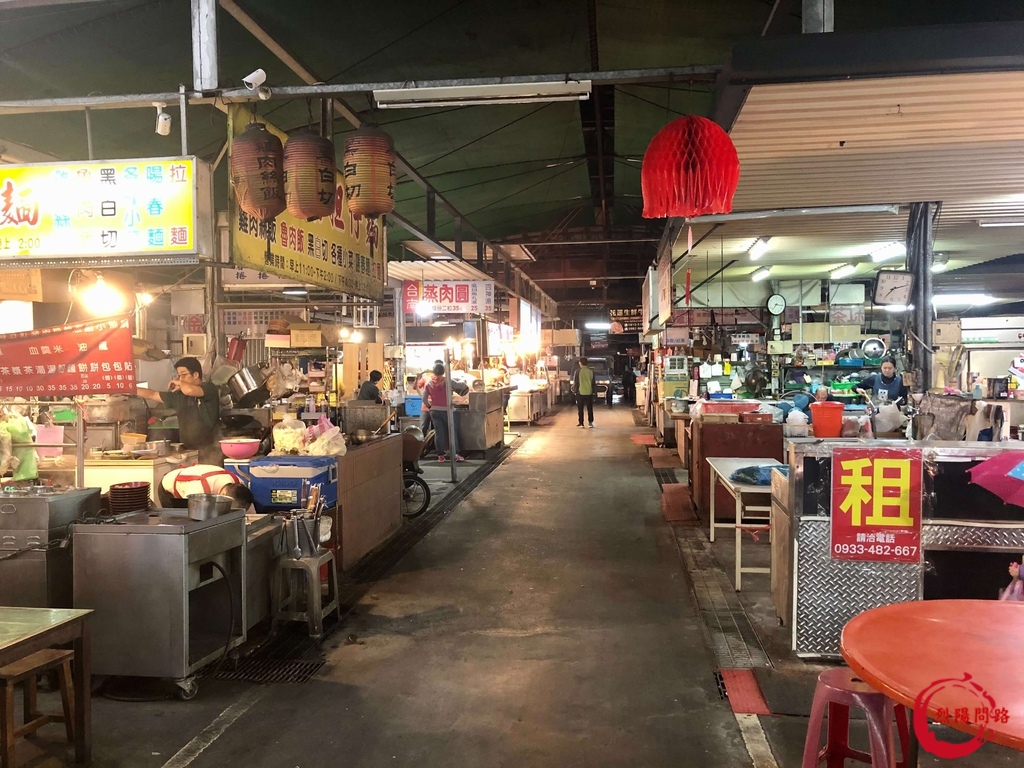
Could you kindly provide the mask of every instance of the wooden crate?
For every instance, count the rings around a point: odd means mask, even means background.
[[[715,413],[706,413],[702,415],[703,422],[711,424],[735,424],[740,422],[741,414]]]

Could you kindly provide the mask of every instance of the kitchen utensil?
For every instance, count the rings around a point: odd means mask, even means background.
[[[153,459],[158,458],[158,454],[156,450],[150,449],[135,449],[131,451],[132,456],[137,459]]]
[[[178,427],[172,427],[152,426],[147,429],[150,441],[166,441],[169,443],[174,443],[180,441],[180,433]]]
[[[111,485],[108,493],[111,512],[115,515],[147,510],[149,506],[150,482],[126,482]]]
[[[366,429],[356,429],[350,436],[353,443],[360,445],[365,443],[370,440],[374,433]]]
[[[170,443],[166,440],[155,440],[153,441],[146,441],[137,448],[139,449],[156,451],[157,456],[166,456],[170,451]]]
[[[259,439],[244,438],[232,438],[220,440],[220,446],[222,451],[227,458],[234,459],[245,459],[253,457],[258,453],[261,442]]]
[[[231,508],[233,499],[228,496],[213,494],[189,494],[188,499],[188,517],[194,520],[206,520],[227,513]]]
[[[872,337],[864,341],[861,345],[861,350],[865,358],[880,359],[886,354],[887,348],[885,344],[880,338]]]
[[[250,366],[240,370],[228,380],[227,385],[236,408],[251,408],[265,403],[270,397],[267,382],[269,375],[266,367],[260,366]]]

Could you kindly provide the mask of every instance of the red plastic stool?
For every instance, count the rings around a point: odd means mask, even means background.
[[[801,768],[816,768],[824,759],[828,768],[843,768],[847,758],[869,764],[874,768],[907,768],[907,753],[910,736],[906,710],[859,679],[851,669],[837,668],[823,672],[818,678],[808,728]],[[850,706],[857,706],[866,712],[871,754],[849,747]],[[896,762],[892,728],[894,714],[896,721],[900,744],[901,760]],[[828,728],[825,748],[819,750],[820,733],[826,709],[828,713]]]

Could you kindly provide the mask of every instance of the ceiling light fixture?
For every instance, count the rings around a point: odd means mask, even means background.
[[[1007,227],[1024,227],[1024,219],[983,219],[978,221],[978,226],[984,228]]]
[[[936,253],[933,257],[933,264],[930,271],[934,274],[944,272],[948,267],[948,255]]]
[[[840,280],[852,275],[856,272],[857,266],[850,264],[846,264],[828,272],[831,280]]]
[[[423,318],[430,317],[433,313],[433,305],[428,302],[420,300],[415,304],[415,313],[418,317]]]
[[[309,292],[305,289],[287,289],[282,291],[282,295],[295,296],[306,296]]]
[[[880,262],[897,257],[904,256],[906,252],[905,244],[901,242],[895,241],[886,244],[870,252],[870,256],[873,262]]]
[[[765,279],[769,277],[771,272],[771,267],[765,266],[751,274],[751,280],[757,282]]]
[[[606,331],[610,329],[611,325],[609,322],[598,322],[587,322],[583,325],[586,329],[591,330]]]
[[[762,236],[757,238],[747,251],[752,260],[757,260],[772,247],[770,243],[771,237],[767,236]]]
[[[503,83],[484,85],[441,87],[426,87],[373,90],[373,97],[378,107],[383,109],[461,106],[505,104],[518,104],[589,100],[591,92],[591,80],[563,82]]]
[[[948,294],[940,294],[933,297],[933,306],[938,307],[969,306],[984,306],[992,304],[999,300],[994,297],[986,294],[972,293],[965,293],[961,294],[953,293]]]
[[[895,313],[905,313],[914,309],[913,305],[907,305],[895,304],[893,305],[882,305],[882,307],[886,312]]]

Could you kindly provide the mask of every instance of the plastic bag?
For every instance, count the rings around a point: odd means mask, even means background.
[[[274,449],[270,455],[293,455],[306,453],[306,427],[304,423],[298,420],[284,420],[273,427],[273,435]]]
[[[316,456],[341,456],[346,454],[347,450],[347,445],[339,427],[332,427],[315,439],[308,447],[309,454]]]
[[[905,416],[899,411],[898,407],[892,404],[887,404],[880,407],[874,417],[874,422],[875,430],[880,433],[893,432],[899,431],[903,426],[905,422]]]
[[[793,425],[807,425],[809,421],[807,414],[800,410],[794,408],[794,409],[790,411],[786,418],[786,424]]]

